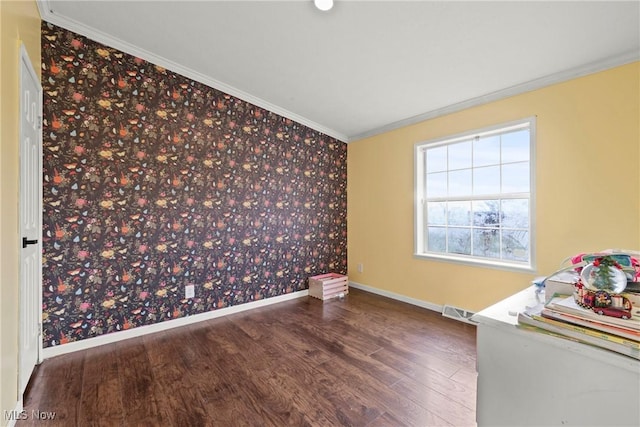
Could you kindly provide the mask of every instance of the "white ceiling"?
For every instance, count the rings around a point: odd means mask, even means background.
[[[438,115],[640,59],[640,1],[406,1],[377,1],[335,0],[335,7],[327,13],[315,9],[311,0],[267,1],[77,1],[37,0],[43,20],[87,36],[92,39],[140,57],[282,115],[346,142],[369,136]]]

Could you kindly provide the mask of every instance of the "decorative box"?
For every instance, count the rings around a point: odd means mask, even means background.
[[[337,297],[341,297],[348,294],[348,276],[335,273],[329,273],[320,275],[309,277],[309,296],[323,300],[326,300]]]

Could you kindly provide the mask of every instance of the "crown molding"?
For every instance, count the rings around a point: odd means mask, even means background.
[[[466,109],[511,97],[584,76],[631,63],[640,60],[640,51],[632,51],[616,56],[610,57],[601,61],[594,62],[530,81],[457,103],[398,121],[349,137],[348,142],[352,142],[381,134]]]
[[[50,0],[36,0],[42,20],[84,36],[90,39],[142,59],[205,85],[289,119],[343,142],[348,142],[348,137],[341,133],[271,103],[248,93],[170,60],[88,26],[75,20],[56,14],[51,6],[54,2]]]
[[[514,96],[580,77],[595,73],[640,60],[640,51],[633,51],[594,62],[483,95],[397,121],[354,135],[346,135],[301,116],[201,73],[90,27],[77,21],[55,14],[52,8],[53,0],[36,0],[41,17],[45,21],[87,37],[98,42],[138,57],[194,80],[299,123],[343,142],[348,143],[378,135],[466,109]]]

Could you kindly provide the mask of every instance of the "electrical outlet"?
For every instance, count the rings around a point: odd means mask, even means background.
[[[195,296],[195,286],[193,285],[186,285],[185,288],[185,298],[189,299],[190,298],[194,298]]]
[[[357,266],[357,270],[359,273],[363,273],[364,267],[363,269],[363,264],[361,263],[360,262]]]

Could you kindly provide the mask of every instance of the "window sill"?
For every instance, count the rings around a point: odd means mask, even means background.
[[[493,269],[515,272],[536,274],[535,266],[531,265],[512,263],[501,261],[497,261],[476,259],[469,257],[420,253],[414,253],[414,258],[428,260],[451,263],[454,264]]]

